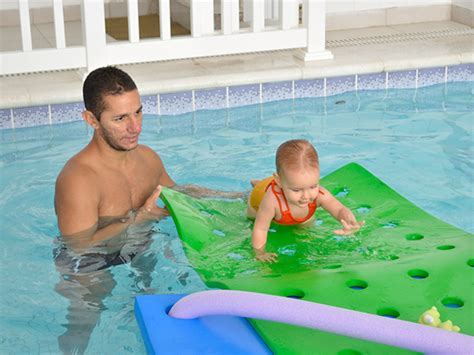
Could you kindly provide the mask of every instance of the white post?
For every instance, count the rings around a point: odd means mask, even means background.
[[[137,0],[127,0],[127,8],[128,26],[128,30],[129,40],[131,43],[135,43],[139,42],[139,19],[138,4]]]
[[[305,61],[329,59],[333,59],[333,54],[325,48],[326,26],[326,0],[303,0],[303,25],[307,30],[307,45],[305,49],[297,53],[297,56]]]
[[[159,7],[160,29],[160,36],[161,40],[169,40],[171,37],[171,24],[170,17],[171,19],[170,10],[170,0],[159,0]]]
[[[299,23],[299,0],[282,0],[280,3],[280,14],[281,18],[280,22],[281,26],[281,29],[286,30],[292,28],[297,27]]]
[[[259,32],[263,30],[265,26],[265,4],[264,0],[254,0],[253,2],[251,15],[252,21],[251,25],[253,33],[254,32]]]
[[[230,34],[239,30],[239,0],[221,0],[221,28],[224,35]]]
[[[191,36],[194,37],[201,37],[201,29],[202,29],[201,25],[200,16],[201,14],[200,9],[200,5],[198,0],[190,0],[190,18]]]
[[[107,59],[105,55],[106,37],[105,23],[104,6],[104,0],[83,0],[82,7],[82,21],[86,51],[86,55],[87,71],[89,72],[99,67],[107,65]]]
[[[65,38],[64,16],[63,5],[63,0],[54,0],[53,6],[54,16],[55,37],[56,41],[56,48],[61,49],[66,47]]]
[[[28,0],[19,0],[19,4],[20,22],[21,27],[22,47],[24,52],[32,51],[32,44],[31,27]]]
[[[201,32],[204,36],[206,34],[210,34],[214,33],[214,1],[212,0],[201,0],[199,1],[200,5],[200,10],[201,28]]]

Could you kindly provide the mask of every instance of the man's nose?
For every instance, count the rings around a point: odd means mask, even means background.
[[[140,133],[142,128],[141,123],[141,119],[136,118],[132,118],[129,123],[129,124],[128,128],[130,132],[136,133]]]

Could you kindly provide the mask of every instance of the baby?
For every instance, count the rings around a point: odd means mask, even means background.
[[[327,190],[319,185],[320,174],[318,154],[310,142],[300,139],[287,141],[280,145],[276,154],[276,173],[271,177],[258,181],[252,181],[254,188],[248,201],[247,215],[255,220],[252,236],[252,245],[255,251],[257,260],[268,262],[275,262],[277,254],[265,252],[268,231],[272,221],[278,224],[289,225],[301,224],[307,225],[313,222],[316,209],[320,206],[326,210],[342,224],[342,229],[335,230],[334,233],[340,235],[347,235],[358,231],[365,221],[358,222],[352,212],[342,204]]]

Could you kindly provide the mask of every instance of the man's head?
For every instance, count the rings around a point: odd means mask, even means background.
[[[84,119],[95,131],[94,138],[104,142],[111,148],[117,151],[129,151],[135,149],[138,145],[138,139],[141,131],[142,123],[142,106],[138,90],[133,80],[128,74],[117,68],[113,67],[103,67],[91,72],[86,79],[83,86],[84,101],[86,109],[83,114]]]
[[[83,84],[83,97],[86,110],[92,113],[99,122],[101,115],[106,108],[104,98],[109,95],[122,95],[123,93],[132,91],[138,89],[132,78],[125,72],[115,67],[109,66],[96,69],[89,74]]]

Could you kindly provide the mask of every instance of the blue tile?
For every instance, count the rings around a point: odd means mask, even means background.
[[[449,66],[448,69],[447,79],[449,82],[460,81],[474,81],[474,75],[473,77],[474,67],[474,63],[467,63],[469,64],[464,64],[453,66]]]
[[[220,109],[222,110],[204,111],[195,111],[195,123],[196,131],[209,131],[209,129],[217,129],[225,127],[227,124],[227,109]]]
[[[167,93],[159,95],[160,101],[160,115],[176,115],[185,113],[193,111],[192,95],[192,91],[184,91],[186,92]]]
[[[81,101],[76,103],[56,104],[51,105],[51,115],[52,123],[55,124],[61,123],[78,121],[82,120],[82,113],[84,109],[84,105]]]
[[[293,99],[293,85],[292,81],[286,81],[284,82],[270,83],[266,83],[262,84],[262,101],[265,102],[281,100],[289,99]]]
[[[1,109],[0,112],[0,129],[8,129],[12,128],[11,111],[11,109]]]
[[[355,74],[350,76],[346,76],[327,78],[326,81],[326,96],[330,96],[347,92],[355,90]]]
[[[209,109],[221,109],[227,107],[226,96],[226,88],[214,88],[212,89],[207,89],[195,90],[195,110]]]
[[[405,71],[389,72],[388,75],[388,79],[387,88],[408,89],[412,88],[416,88],[416,70],[409,70]]]
[[[295,81],[295,98],[303,98],[320,97],[324,97],[324,79],[311,79],[307,80],[299,80]]]
[[[143,107],[143,113],[146,114],[152,114],[157,115],[158,113],[158,96],[156,95],[143,95],[145,96],[141,96],[141,100]]]
[[[260,84],[248,84],[250,85],[229,86],[229,107],[235,107],[240,106],[251,105],[260,103]]]
[[[416,104],[416,112],[437,112],[444,111],[445,91],[445,84],[443,83],[441,84],[431,85],[418,88],[415,95],[414,100]]]
[[[229,128],[236,129],[241,131],[250,132],[257,132],[261,129],[262,106],[259,104],[255,104],[253,105],[249,105],[231,108],[228,113],[229,117]]]
[[[386,88],[386,72],[382,72],[380,73],[364,74],[358,75],[357,80],[358,80],[358,84],[357,86],[359,91],[364,90],[382,90]]]
[[[33,127],[31,126],[45,125],[50,124],[49,117],[49,112],[48,105],[43,105],[41,106],[35,106],[23,108],[17,108],[13,109],[13,117],[14,127],[16,128]]]
[[[194,133],[195,129],[194,116],[194,112],[189,112],[184,114],[178,115],[167,115],[159,116],[160,128],[160,132],[168,136],[181,136],[190,135]]]
[[[418,87],[422,87],[427,86],[443,83],[445,82],[445,71],[446,71],[445,67],[439,67],[435,68],[431,68],[419,69],[418,72]]]

